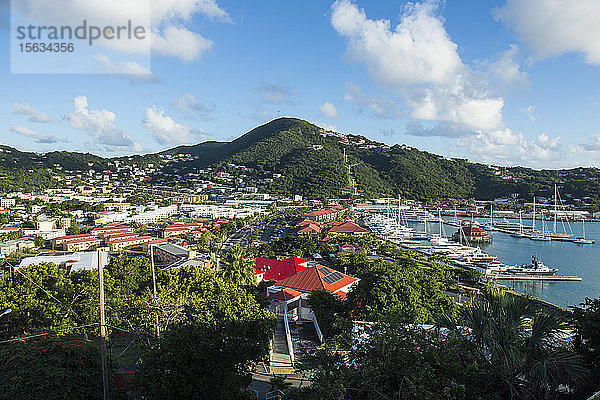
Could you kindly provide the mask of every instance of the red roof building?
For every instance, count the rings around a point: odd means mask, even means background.
[[[335,295],[343,300],[354,285],[358,283],[359,279],[344,274],[340,272],[321,265],[317,265],[305,269],[299,272],[279,281],[274,285],[267,288],[266,297],[272,300],[274,307],[279,307],[284,306],[288,315],[302,319],[309,320],[314,320],[314,315],[308,303],[308,298],[311,292],[316,291],[326,291]]]
[[[324,221],[331,220],[336,218],[340,211],[340,207],[334,207],[332,208],[326,209],[313,211],[303,214],[303,218],[313,221]]]
[[[259,257],[255,257],[255,275],[257,276],[257,280],[268,280],[279,281],[306,269],[308,261],[294,256],[293,256],[283,260],[275,260]]]
[[[470,221],[463,224],[459,229],[453,236],[453,240],[461,243],[465,240],[469,242],[483,243],[490,242],[491,238],[485,230],[476,224],[472,224]]]
[[[320,233],[321,229],[318,225],[311,223],[310,224],[302,226],[298,229],[297,233],[300,234],[305,234]]]
[[[349,221],[340,225],[332,227],[328,232],[331,234],[345,234],[362,235],[370,232],[366,229],[359,226],[353,222]]]

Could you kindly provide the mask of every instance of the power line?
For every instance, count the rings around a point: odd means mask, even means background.
[[[50,335],[59,334],[64,332],[87,327],[98,325],[98,323],[91,323],[89,324],[71,327],[56,331],[48,332],[25,336],[6,340],[2,341],[0,341],[0,344],[2,344],[16,341],[25,340],[37,337],[45,336]]]
[[[29,277],[21,272],[18,268],[14,268],[14,270],[18,272],[20,274],[27,279],[37,287],[43,291],[45,293],[51,298],[55,300],[65,307],[79,318],[81,318],[79,314],[78,314],[69,306],[54,296],[40,285],[34,281]]]

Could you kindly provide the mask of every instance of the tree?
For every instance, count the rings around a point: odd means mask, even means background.
[[[453,281],[447,269],[434,263],[430,268],[419,264],[408,258],[399,262],[392,262],[381,260],[368,264],[359,270],[357,276],[361,279],[349,294],[347,299],[354,305],[357,315],[361,318],[373,321],[392,318],[405,323],[430,323],[445,314],[452,315],[455,311],[456,306],[454,302],[443,290]]]
[[[350,315],[350,308],[348,303],[342,300],[335,295],[326,291],[319,290],[311,292],[308,299],[308,303],[316,318],[323,334],[326,337],[341,335],[349,333]]]
[[[489,378],[480,366],[480,355],[464,345],[463,340],[458,336],[452,335],[441,341],[437,330],[427,331],[419,327],[411,327],[402,323],[392,322],[390,323],[377,323],[365,326],[361,334],[354,336],[350,351],[340,352],[338,348],[327,346],[320,348],[315,361],[319,366],[315,369],[312,387],[300,391],[290,390],[286,399],[372,400],[389,399],[413,399],[436,400],[440,399],[465,400],[501,399],[490,389]]]
[[[243,286],[250,286],[256,284],[256,278],[254,274],[253,265],[254,265],[253,260],[244,256],[244,250],[239,246],[237,246],[232,248],[226,253],[220,266],[220,272],[223,277]]]
[[[65,398],[87,400],[102,399],[103,387],[101,359],[98,349],[90,342],[74,336],[49,336],[26,340],[0,344],[0,399],[26,400],[42,398],[50,400]]]
[[[524,398],[543,399],[556,397],[562,385],[574,389],[580,387],[587,379],[587,372],[581,359],[564,344],[559,341],[561,331],[565,326],[565,318],[557,312],[544,311],[538,308],[527,298],[506,294],[492,287],[473,303],[461,310],[457,321],[453,327],[455,331],[460,332],[459,324],[469,328],[469,343],[480,354],[489,375],[493,380],[497,392],[501,393],[504,398]]]
[[[584,357],[587,366],[592,374],[589,384],[584,391],[587,395],[586,398],[593,393],[600,390],[600,298],[596,299],[586,298],[584,303],[579,306],[572,307],[573,313],[573,319],[576,330],[576,334],[575,347],[576,351]]]
[[[162,399],[166,398],[189,399],[207,398],[224,399],[240,399],[251,398],[246,391],[251,382],[249,368],[251,360],[259,360],[267,354],[269,340],[275,328],[270,319],[260,318],[229,321],[221,321],[217,324],[211,323],[201,323],[177,326],[165,332],[160,341],[143,355],[137,370],[134,384],[136,393],[143,399]]]

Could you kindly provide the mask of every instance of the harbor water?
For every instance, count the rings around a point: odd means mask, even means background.
[[[560,306],[565,307],[578,304],[584,301],[586,297],[595,298],[600,297],[600,222],[585,222],[586,238],[595,240],[596,244],[577,244],[569,242],[551,241],[533,241],[527,238],[516,238],[504,233],[496,231],[487,231],[492,237],[491,243],[481,246],[482,250],[491,255],[497,256],[500,262],[509,265],[516,265],[527,264],[531,262],[531,257],[535,256],[547,266],[560,269],[556,275],[581,276],[582,282],[520,281],[497,281],[500,283],[517,291],[531,295]],[[583,235],[581,222],[571,223],[575,238]],[[428,223],[428,230],[434,233],[438,233],[439,225],[437,221]],[[450,236],[458,229],[449,225],[444,225],[445,236]],[[423,231],[423,224],[415,224],[416,231]],[[523,221],[524,225],[531,225],[531,220]],[[537,229],[542,230],[538,220]],[[510,220],[510,222],[518,223],[518,220]],[[481,219],[482,224],[489,221]],[[547,226],[552,224],[547,222]]]

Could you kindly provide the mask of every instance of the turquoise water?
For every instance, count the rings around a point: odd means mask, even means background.
[[[492,236],[492,243],[481,247],[486,253],[497,256],[501,262],[512,265],[529,263],[533,254],[547,266],[559,268],[558,275],[577,276],[583,277],[581,282],[554,282],[532,281],[527,282],[499,281],[501,283],[520,292],[525,293],[564,307],[581,303],[586,297],[595,298],[600,297],[600,222],[586,222],[585,226],[587,238],[596,240],[596,244],[588,245],[578,245],[573,243],[556,241],[544,242],[535,241],[525,238],[515,238],[500,232],[489,232]],[[582,224],[579,222],[571,225],[576,237],[582,236]],[[454,233],[457,229],[446,225],[444,228],[447,235]],[[429,227],[434,233],[438,233],[438,223],[430,223]],[[416,226],[417,230],[423,230],[423,224]],[[531,219],[524,222],[524,225],[531,224]],[[546,221],[547,226],[552,227],[552,222]],[[538,222],[537,230],[542,229]],[[562,233],[562,226],[557,230]]]

